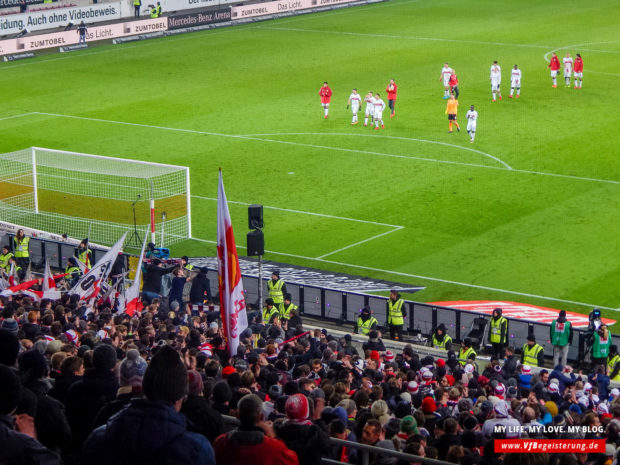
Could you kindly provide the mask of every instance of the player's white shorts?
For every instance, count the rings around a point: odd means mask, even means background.
[[[519,88],[520,86],[520,80],[512,80],[511,83],[511,87],[515,88]]]
[[[379,111],[375,110],[373,116],[376,121],[382,121],[382,111]]]
[[[443,74],[443,83],[444,87],[448,87],[449,85],[450,75]]]
[[[499,90],[500,85],[500,81],[498,80],[492,80],[491,83],[492,89],[495,90]]]
[[[476,130],[476,125],[477,121],[475,121],[469,120],[467,124],[467,129],[465,129],[469,132],[475,132]]]
[[[567,69],[565,69],[564,72],[564,77],[566,78],[570,78],[571,76],[571,70]]]
[[[583,76],[583,72],[576,72],[572,75],[576,78],[580,78],[580,80]]]
[[[550,73],[552,78],[556,78],[557,76],[557,72],[558,74],[557,70],[551,70]]]
[[[367,117],[373,115],[374,117],[374,108],[371,107],[367,105],[365,111],[365,116]]]
[[[359,110],[359,105],[352,104],[351,107],[352,113],[356,114]]]

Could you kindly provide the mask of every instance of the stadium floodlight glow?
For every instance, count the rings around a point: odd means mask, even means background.
[[[89,241],[112,245],[123,233],[134,229],[133,206],[136,214],[136,229],[142,236],[148,227],[151,233],[151,241],[155,243],[155,233],[161,229],[162,221],[166,222],[166,243],[171,244],[191,238],[191,210],[188,167],[33,147],[19,151],[0,154],[0,218],[23,226],[78,238],[87,237],[90,225]],[[167,219],[156,222],[165,210]],[[146,201],[136,202],[137,197]]]

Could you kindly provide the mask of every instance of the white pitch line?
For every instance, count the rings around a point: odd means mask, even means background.
[[[151,125],[110,120],[43,112],[33,112],[33,114],[60,117],[106,123],[165,130],[195,134],[209,135],[232,138],[271,142],[292,145],[307,146],[315,148],[320,148],[358,153],[363,153],[390,157],[432,162],[488,169],[504,171],[514,173],[520,173],[562,178],[567,179],[616,185],[620,185],[620,181],[569,175],[513,168],[509,170],[495,166],[475,164],[451,161],[391,154],[383,154],[378,152],[374,152],[339,148],[327,146],[317,146],[277,140],[218,133],[186,129]]]
[[[11,119],[23,117],[31,115],[36,114],[36,112],[27,112],[29,113],[25,113],[9,116],[0,118],[0,121],[3,121]]]
[[[338,249],[327,253],[316,258],[318,259],[322,259],[328,256],[333,255],[340,252],[357,246],[366,243],[370,241],[404,229],[404,227],[400,226],[402,227],[397,227],[391,230],[354,243]]]
[[[299,28],[286,28],[271,26],[256,26],[257,29],[261,29],[278,30],[294,32],[302,32],[344,35],[372,37],[376,38],[399,39],[442,42],[459,43],[479,45],[505,46],[514,47],[535,48],[542,49],[549,49],[549,46],[545,45],[525,44],[481,41],[458,39],[435,38],[431,37],[409,36],[385,34],[380,34],[356,32],[326,30]]]
[[[340,220],[350,221],[394,228],[404,228],[404,226],[399,225],[395,225],[372,221],[332,215],[285,208],[263,205],[263,208],[281,211],[315,216]],[[217,201],[217,198],[208,197],[197,195],[191,195],[191,197],[207,200]],[[228,203],[247,206],[252,204],[246,202],[234,201],[229,200]]]
[[[265,250],[266,253],[306,260],[313,261],[352,268],[401,276],[408,278],[414,278],[477,289],[484,290],[545,300],[576,305],[586,307],[617,311],[620,309],[606,306],[545,296],[498,288],[467,283],[439,278],[420,275],[360,265],[329,260],[322,258],[310,257],[289,253],[285,253],[269,250]],[[198,238],[191,238],[198,241],[215,244],[216,242]],[[246,248],[238,245],[237,248]]]
[[[502,160],[490,154],[469,147],[437,141],[415,138],[374,134],[344,133],[310,133],[295,132],[291,133],[280,133],[258,134],[244,134],[243,136],[251,137],[272,136],[303,135],[312,135],[329,136],[333,135],[340,136],[367,137],[375,137],[390,139],[410,141],[414,141],[445,146],[473,152],[492,159],[506,167],[507,169],[512,170],[513,168]]]

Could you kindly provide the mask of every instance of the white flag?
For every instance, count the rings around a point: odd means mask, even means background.
[[[119,312],[126,312],[131,318],[138,311],[142,310],[143,306],[140,300],[141,269],[149,232],[147,227],[146,234],[143,243],[133,282],[129,288],[125,291],[124,295],[119,300]]]
[[[220,298],[220,311],[230,356],[236,355],[240,333],[248,327],[247,316],[242,279],[231,220],[224,188],[221,169],[219,175],[218,203],[217,238],[219,290]]]
[[[71,295],[79,295],[81,300],[86,300],[97,297],[101,289],[103,282],[105,282],[118,255],[122,248],[127,232],[119,240],[78,282],[68,293]]]

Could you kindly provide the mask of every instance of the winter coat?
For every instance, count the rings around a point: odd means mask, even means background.
[[[123,410],[109,420],[107,424],[96,429],[90,435],[84,445],[81,463],[85,465],[151,465],[156,464],[179,465],[215,465],[214,451],[207,439],[199,434],[188,431],[187,419],[170,405],[162,402],[156,402],[145,399],[135,399]]]
[[[72,384],[82,379],[82,376],[72,375],[61,375],[55,380],[54,387],[47,393],[52,397],[56,399],[64,404],[66,397],[68,391]]]
[[[113,372],[93,369],[87,371],[81,380],[71,385],[66,397],[66,409],[67,417],[73,433],[73,451],[79,451],[87,437],[94,428],[94,420],[101,408],[107,403],[115,399],[118,388],[118,383]]]
[[[321,463],[321,458],[328,455],[330,451],[329,437],[326,432],[322,430],[317,426],[313,424],[306,425],[294,423],[287,421],[275,427],[277,436],[283,440],[288,448],[296,452],[299,459],[300,465],[313,465]]]
[[[288,448],[283,441],[265,436],[262,430],[258,428],[250,429],[239,429],[220,435],[216,440],[214,444],[215,453],[218,464],[235,465],[299,465],[297,454]]]
[[[61,463],[59,457],[54,453],[50,451],[37,441],[29,436],[18,432],[13,429],[13,418],[5,415],[0,415],[0,463],[7,465],[58,465]]]
[[[224,431],[222,418],[221,414],[212,408],[204,397],[192,395],[189,395],[187,399],[183,404],[181,411],[193,424],[195,431],[200,433],[212,442]]]

